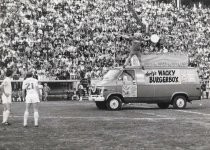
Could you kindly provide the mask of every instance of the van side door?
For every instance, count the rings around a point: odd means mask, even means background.
[[[154,91],[154,86],[153,84],[149,84],[146,74],[147,71],[145,70],[138,69],[137,71],[136,69],[136,73],[137,87],[137,93],[138,101],[141,102],[149,102],[147,103],[154,101],[155,96]]]
[[[123,96],[125,101],[129,102],[130,101],[134,102],[136,100],[137,96],[137,86],[136,82],[135,71],[132,69],[125,69],[127,70],[123,70],[122,74],[120,76],[122,83],[122,96]]]

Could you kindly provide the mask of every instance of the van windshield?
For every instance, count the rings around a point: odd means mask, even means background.
[[[103,80],[112,80],[116,78],[121,72],[120,70],[110,70],[104,75]]]

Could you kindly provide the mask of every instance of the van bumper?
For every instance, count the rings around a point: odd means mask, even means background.
[[[89,97],[89,101],[105,101],[105,98],[103,96],[99,95],[90,95]]]

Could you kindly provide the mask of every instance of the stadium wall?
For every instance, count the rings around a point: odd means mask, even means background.
[[[210,5],[210,1],[208,0],[181,0],[181,5],[184,5],[189,7],[193,7],[194,4],[198,5],[200,2],[203,6],[204,5],[209,7]],[[176,3],[177,0],[157,0],[158,2],[171,3],[171,2]]]
[[[38,81],[42,84],[40,85],[44,85],[46,82],[50,88],[50,91],[48,96],[48,100],[71,100],[71,99],[73,95],[73,91],[76,90],[77,90],[77,86],[79,82],[79,80],[41,80],[43,81]],[[22,96],[22,80],[13,80],[12,83],[12,101],[14,102],[23,101]],[[0,80],[0,84],[2,81],[3,80]],[[0,94],[1,96],[1,91]]]

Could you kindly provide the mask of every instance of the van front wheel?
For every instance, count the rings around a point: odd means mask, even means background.
[[[184,109],[185,108],[187,104],[186,97],[184,96],[179,95],[181,96],[176,96],[173,101],[173,108],[178,109]]]
[[[122,106],[122,103],[121,99],[117,96],[114,96],[110,97],[107,101],[106,105],[109,110],[120,110]]]
[[[157,104],[159,108],[163,109],[167,109],[169,107],[169,103],[159,103]]]

